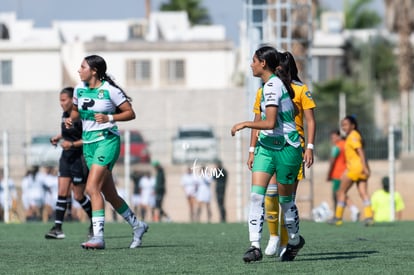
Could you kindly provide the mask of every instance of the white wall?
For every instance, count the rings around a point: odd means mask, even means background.
[[[62,65],[59,47],[44,47],[23,45],[18,46],[11,44],[5,46],[4,44],[0,46],[0,60],[12,60],[12,86],[0,86],[1,91],[15,90],[24,91],[47,91],[60,89],[62,85]]]

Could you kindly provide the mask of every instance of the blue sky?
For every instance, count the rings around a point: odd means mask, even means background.
[[[121,0],[117,1],[111,0],[1,0],[0,5],[0,12],[9,11],[16,11],[18,19],[30,19],[34,21],[36,26],[41,27],[50,26],[50,22],[54,20],[116,19],[129,18],[139,18],[145,16],[145,0]],[[227,37],[238,44],[238,24],[243,18],[243,6],[244,0],[203,0],[201,5],[207,8],[214,24],[220,24],[226,27]],[[321,5],[332,10],[342,10],[342,5],[343,1],[337,0],[320,0]],[[383,4],[384,0],[373,0],[372,6],[381,14],[383,14]],[[168,0],[151,0],[152,10],[158,10],[159,6],[164,2],[168,2]]]

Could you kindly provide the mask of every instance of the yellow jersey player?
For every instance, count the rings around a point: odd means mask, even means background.
[[[372,211],[370,198],[368,194],[368,190],[367,181],[370,175],[370,171],[367,160],[365,156],[363,141],[362,137],[358,130],[357,120],[352,116],[347,116],[342,120],[341,125],[342,129],[346,135],[345,148],[346,167],[347,171],[343,174],[337,196],[337,200],[338,200],[335,213],[335,217],[331,223],[337,225],[341,225],[345,204],[346,196],[354,181],[357,185],[359,194],[364,204],[365,225],[367,226],[373,224],[373,211]]]

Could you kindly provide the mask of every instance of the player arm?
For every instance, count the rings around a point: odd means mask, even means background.
[[[79,113],[77,105],[74,104],[72,107],[71,114],[70,112],[70,117],[65,119],[65,126],[68,128],[72,127],[74,121],[80,120],[79,119]]]
[[[265,111],[266,115],[266,119],[258,121],[246,121],[238,123],[233,126],[231,130],[231,134],[234,136],[236,132],[245,128],[248,128],[260,130],[270,130],[275,128],[276,122],[277,111],[278,107],[275,105],[271,105],[267,106]]]
[[[117,107],[119,111],[120,112],[112,115],[106,115],[106,119],[108,119],[104,122],[126,121],[127,121],[135,119],[135,113],[130,102],[126,100]]]
[[[307,143],[304,155],[304,161],[307,168],[309,168],[313,163],[314,159],[313,152],[314,148],[313,147],[315,139],[316,125],[316,123],[314,115],[314,109],[312,108],[310,109],[306,109],[304,110],[304,114],[307,126]]]
[[[254,155],[254,149],[256,146],[258,138],[259,132],[259,130],[253,129],[251,131],[250,143],[248,160],[247,161],[247,165],[249,169],[251,169],[253,165]],[[261,118],[260,114],[255,113],[254,120],[254,121],[258,121],[262,119]]]
[[[364,173],[368,176],[370,175],[370,170],[368,164],[366,160],[365,153],[362,147],[358,147],[360,148],[356,148],[356,150],[358,154],[360,157]]]

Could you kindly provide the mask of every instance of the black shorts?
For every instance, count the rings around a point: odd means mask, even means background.
[[[85,161],[82,155],[79,157],[75,158],[71,158],[61,157],[59,161],[59,176],[62,177],[67,177],[71,178],[74,185],[82,184],[86,184],[87,179],[88,175],[88,169]]]

